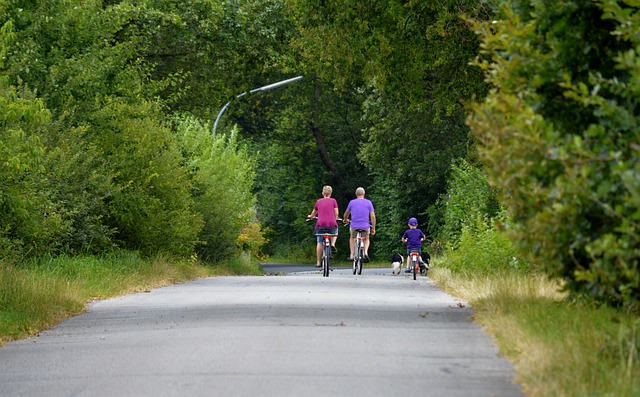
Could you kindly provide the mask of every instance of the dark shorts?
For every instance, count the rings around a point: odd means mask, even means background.
[[[323,240],[323,234],[327,234],[336,235],[338,234],[338,227],[318,227],[315,229],[315,233],[317,236],[317,242],[322,244]]]

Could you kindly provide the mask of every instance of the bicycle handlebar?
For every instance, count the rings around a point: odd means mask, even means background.
[[[315,216],[311,218],[307,217],[306,219],[306,222],[308,222],[312,220],[317,220],[317,216]],[[336,221],[342,221],[342,218],[336,218]]]

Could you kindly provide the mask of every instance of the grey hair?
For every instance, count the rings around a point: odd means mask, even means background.
[[[360,187],[359,186],[356,190],[355,195],[356,193],[356,197],[363,196],[365,195],[365,191],[364,188]]]
[[[323,196],[329,197],[332,193],[332,187],[327,185],[323,187],[322,192]]]

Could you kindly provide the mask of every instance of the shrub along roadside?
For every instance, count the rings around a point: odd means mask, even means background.
[[[29,263],[18,265],[0,261],[0,278],[2,285],[0,292],[0,343],[33,335],[57,323],[70,316],[83,312],[87,302],[155,288],[175,283],[212,275],[241,274],[260,274],[260,270],[247,255],[212,267],[201,265],[195,256],[188,261],[175,261],[167,257],[159,256],[146,260],[136,253],[123,251],[100,256],[67,257],[67,256],[40,258]]]

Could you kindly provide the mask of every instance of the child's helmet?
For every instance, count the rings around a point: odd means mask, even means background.
[[[408,224],[411,226],[415,226],[418,225],[418,222],[416,218],[413,217],[408,220]]]

